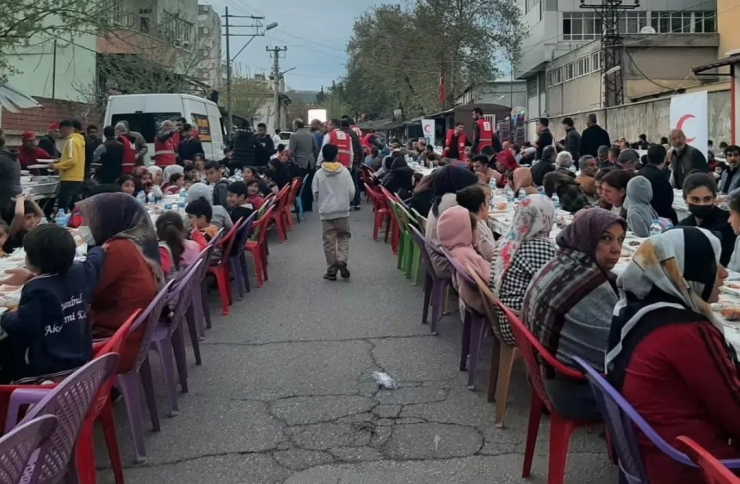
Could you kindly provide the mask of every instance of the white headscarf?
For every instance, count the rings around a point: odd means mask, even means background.
[[[164,168],[163,173],[163,177],[162,184],[169,183],[170,178],[172,174],[179,173],[184,173],[184,168],[179,165],[169,165]]]
[[[713,289],[717,271],[720,265],[721,243],[710,231],[696,227],[678,227],[651,237],[642,244],[625,270],[618,278],[617,284],[620,292],[620,299],[614,309],[611,333],[606,360],[607,369],[622,350],[622,343],[630,332],[648,312],[668,307],[688,310],[700,314],[724,334],[723,325],[717,320],[707,300]]]
[[[208,186],[203,183],[198,182],[193,184],[187,192],[188,199],[188,203],[189,203],[200,198],[205,198],[208,202],[212,204],[212,190]]]

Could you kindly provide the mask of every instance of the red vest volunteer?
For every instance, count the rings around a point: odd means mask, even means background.
[[[136,153],[135,142],[125,134],[119,136],[118,139],[123,145],[123,151],[122,174],[133,174],[135,169]]]
[[[461,131],[457,138],[458,155],[457,159],[465,161],[465,147],[467,143],[466,135]],[[449,157],[449,152],[453,145],[454,131],[453,129],[447,131],[445,146],[443,153],[443,157]]]
[[[335,129],[329,133],[329,143],[335,145],[338,149],[337,162],[341,163],[344,167],[350,168],[352,164],[352,145],[351,138],[344,132],[339,129]]]
[[[490,121],[484,118],[482,118],[475,121],[478,128],[479,136],[478,144],[476,152],[480,153],[484,148],[493,146],[493,129]]]
[[[156,166],[168,166],[176,164],[176,155],[179,145],[179,131],[176,130],[169,133],[158,134],[155,138],[154,146],[155,150],[154,157]]]

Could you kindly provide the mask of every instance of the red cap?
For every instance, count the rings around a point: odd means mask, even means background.
[[[56,122],[55,123],[51,123],[48,127],[48,130],[58,130],[60,127],[60,123]]]
[[[35,133],[30,131],[26,131],[22,133],[22,139],[31,140],[35,139],[36,137]]]

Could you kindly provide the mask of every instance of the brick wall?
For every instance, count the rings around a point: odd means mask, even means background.
[[[34,131],[38,136],[46,133],[49,124],[67,119],[79,119],[84,127],[88,124],[97,124],[102,131],[103,113],[91,108],[88,104],[68,101],[56,100],[39,97],[34,97],[44,108],[24,109],[17,113],[13,113],[2,108],[1,127],[7,136],[12,137],[27,130]]]

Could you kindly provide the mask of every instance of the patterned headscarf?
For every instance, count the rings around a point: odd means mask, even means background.
[[[522,243],[528,240],[539,238],[548,238],[553,226],[555,211],[552,201],[546,196],[538,194],[525,197],[516,207],[512,223],[508,231],[498,242],[498,256],[494,263],[495,290],[499,293],[504,276],[511,266],[515,254]]]
[[[629,265],[616,281],[621,297],[614,310],[606,361],[607,369],[622,350],[622,342],[646,314],[659,309],[670,307],[689,310],[700,315],[723,333],[723,326],[714,315],[708,300],[712,292],[718,268],[720,264],[721,246],[719,239],[707,230],[695,227],[678,227],[651,237],[640,246]],[[731,357],[735,357],[734,350],[727,344]]]
[[[161,265],[157,236],[150,218],[145,209],[134,197],[124,193],[103,193],[91,197],[77,203],[79,209],[97,244],[101,245],[112,240],[121,239],[128,239],[135,243],[140,250],[159,282],[164,281]]]
[[[573,222],[558,234],[556,238],[556,243],[562,248],[569,249],[586,254],[595,260],[595,253],[603,233],[610,227],[616,223],[621,224],[627,231],[627,225],[625,220],[619,216],[607,210],[599,208],[591,208],[580,213],[574,218]]]

